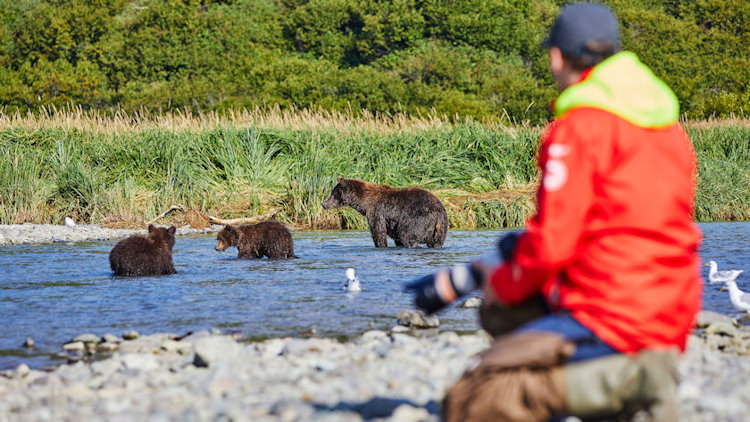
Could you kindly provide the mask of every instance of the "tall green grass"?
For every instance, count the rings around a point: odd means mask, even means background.
[[[712,127],[694,128],[689,131],[696,149],[698,160],[698,170],[699,174],[696,204],[696,218],[700,221],[723,221],[746,220],[750,219],[750,127]]]
[[[355,120],[332,123],[322,116],[318,125],[286,125],[282,122],[241,124],[231,121],[155,126],[127,126],[105,121],[92,126],[84,121],[76,129],[75,118],[64,120],[65,124],[31,124],[27,121],[0,127],[0,223],[59,223],[68,215],[87,223],[138,226],[175,204],[213,216],[229,218],[261,214],[280,206],[279,220],[305,228],[368,228],[364,217],[348,208],[326,212],[321,206],[340,175],[398,187],[419,186],[435,193],[445,202],[452,228],[520,227],[534,210],[533,193],[539,176],[535,164],[540,127],[504,127],[474,122],[407,125],[399,119],[397,128],[387,120],[365,119],[359,128]],[[696,218],[700,221],[750,220],[750,123],[739,121],[732,125],[716,124],[687,125],[698,154],[699,170]],[[179,224],[179,214],[169,218]]]

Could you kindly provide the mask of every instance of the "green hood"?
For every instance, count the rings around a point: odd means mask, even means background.
[[[679,104],[675,93],[631,52],[623,51],[608,58],[595,66],[584,80],[565,89],[556,100],[554,110],[555,116],[559,117],[575,107],[592,107],[610,112],[638,126],[650,128],[664,127],[677,121],[679,117]]]

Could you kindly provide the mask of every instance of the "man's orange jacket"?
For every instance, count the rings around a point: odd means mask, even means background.
[[[513,258],[492,273],[491,282],[499,298],[509,304],[517,304],[542,292],[551,308],[566,310],[608,344],[621,352],[635,352],[644,348],[678,347],[682,350],[701,304],[702,285],[698,252],[700,233],[693,219],[696,168],[695,153],[686,134],[679,124],[679,106],[673,92],[630,52],[620,52],[585,72],[581,81],[563,91],[555,104],[555,117],[542,140],[539,161],[543,178],[537,196],[537,211],[518,241]]]

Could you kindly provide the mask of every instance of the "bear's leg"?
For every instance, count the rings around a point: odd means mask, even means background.
[[[394,235],[399,238],[399,242],[403,247],[408,248],[416,248],[419,246],[419,242],[416,236],[406,233],[401,232]]]
[[[251,258],[251,250],[245,245],[240,244],[239,246],[238,244],[238,258],[247,259]]]
[[[165,262],[163,266],[160,270],[161,274],[169,275],[170,274],[175,274],[177,273],[172,261],[171,262],[171,258],[169,261]]]
[[[251,248],[250,252],[250,256],[253,258],[257,258],[257,259],[261,258],[265,255],[269,255],[267,253],[264,249],[256,247]]]
[[[275,247],[271,247],[262,251],[260,251],[261,256],[264,255],[268,257],[270,259],[280,259],[284,257],[282,252],[279,248]]]
[[[442,248],[442,242],[434,241],[435,240],[431,240],[426,243],[426,244],[428,248]]]
[[[415,240],[413,239],[409,239],[403,242],[403,246],[406,248],[417,248],[419,247],[419,243]]]
[[[427,236],[426,237],[425,242],[428,248],[442,248],[444,242],[446,237],[449,223],[445,214],[438,214],[435,219],[426,229]]]
[[[386,225],[384,217],[374,217],[372,218],[368,217],[368,223],[370,227],[371,233],[375,246],[376,247],[387,247],[387,242]]]

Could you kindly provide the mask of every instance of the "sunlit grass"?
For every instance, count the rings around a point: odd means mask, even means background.
[[[60,223],[67,214],[83,222],[116,226],[137,226],[176,204],[205,215],[229,218],[263,214],[279,206],[283,211],[276,217],[290,225],[307,228],[368,228],[365,218],[349,208],[326,212],[320,205],[335,184],[337,175],[398,187],[419,186],[435,193],[446,204],[452,228],[520,227],[534,210],[534,191],[538,181],[536,156],[541,127],[507,126],[498,122],[453,121],[443,116],[379,116],[364,111],[346,113],[272,108],[196,115],[181,113],[128,115],[120,111],[107,113],[72,108],[61,111],[46,110],[34,115],[0,114],[0,223]],[[696,216],[699,221],[750,220],[750,124],[744,119],[686,122],[700,161]],[[177,212],[164,221],[185,224]]]

